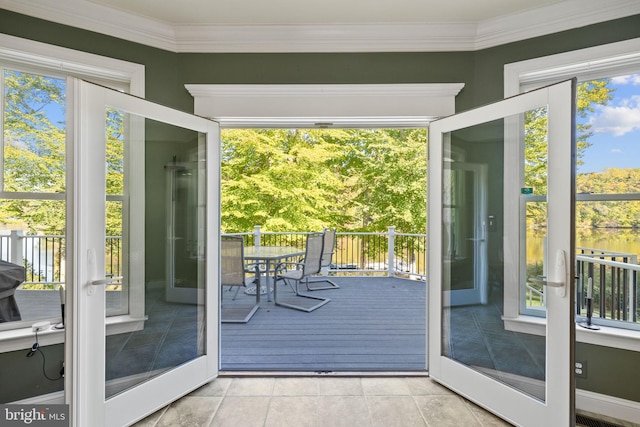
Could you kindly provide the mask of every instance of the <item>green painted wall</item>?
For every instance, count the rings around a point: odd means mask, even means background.
[[[184,88],[185,83],[393,83],[464,82],[465,87],[457,98],[455,107],[460,111],[501,99],[503,95],[503,64],[633,38],[640,37],[640,15],[474,52],[419,53],[257,54],[178,54],[144,46],[138,44],[21,15],[0,9],[0,32],[15,36],[143,64],[146,68],[146,96],[149,100],[191,112],[193,108],[192,98]],[[577,358],[588,362],[588,377],[577,381],[580,388],[640,402],[640,390],[631,379],[640,378],[640,353],[581,344],[577,348]],[[30,366],[9,354],[1,354],[0,366],[8,364],[17,372],[31,370]],[[40,387],[35,380],[23,386],[36,390]],[[159,159],[158,165],[167,160]]]

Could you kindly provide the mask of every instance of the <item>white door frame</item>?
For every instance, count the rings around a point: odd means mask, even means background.
[[[157,410],[217,376],[219,365],[219,318],[218,301],[219,273],[218,269],[219,245],[219,127],[215,122],[174,110],[128,95],[75,79],[68,79],[68,156],[69,162],[67,235],[70,270],[68,297],[70,309],[67,314],[65,400],[71,407],[72,426],[117,426],[129,424]],[[203,133],[208,136],[206,155],[206,162],[210,167],[206,175],[206,199],[208,210],[206,217],[206,289],[213,291],[206,292],[206,331],[204,355],[113,397],[105,400],[105,291],[103,286],[94,286],[92,282],[104,279],[105,207],[105,154],[104,147],[106,106]]]
[[[573,207],[575,198],[573,165],[574,145],[574,112],[572,104],[575,97],[575,81],[567,81],[434,122],[430,125],[428,213],[429,229],[429,280],[427,344],[430,376],[443,384],[516,425],[530,425],[569,426],[575,424],[575,386],[573,380],[574,343],[575,329],[573,310],[573,267],[575,255],[574,246]],[[531,110],[543,106],[548,107],[548,219],[548,249],[556,262],[550,263],[547,281],[564,285],[556,290],[548,286],[545,402],[522,393],[467,366],[443,356],[442,339],[442,235],[439,231],[442,223],[442,179],[443,135],[449,132]],[[504,147],[519,143],[520,139],[507,139]],[[513,249],[514,242],[505,242],[505,250]],[[505,194],[505,205],[508,199],[519,196]],[[505,157],[505,162],[518,160]]]

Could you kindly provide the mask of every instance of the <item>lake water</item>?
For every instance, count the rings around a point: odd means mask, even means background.
[[[640,258],[640,229],[606,229],[602,228],[596,229],[590,228],[584,229],[576,229],[576,248],[584,248],[595,249],[633,254]],[[527,235],[527,264],[541,262],[543,258],[543,247],[546,230],[528,230]]]

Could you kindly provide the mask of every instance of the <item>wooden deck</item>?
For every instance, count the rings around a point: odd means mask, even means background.
[[[277,306],[263,295],[260,309],[247,324],[223,323],[221,327],[221,367],[222,371],[344,372],[387,371],[425,371],[425,282],[405,279],[382,277],[342,277],[333,279],[341,288],[312,292],[332,299],[329,303],[310,313]],[[59,293],[50,291],[16,291],[23,320],[60,316]],[[150,318],[144,331],[137,332],[144,337],[157,330],[152,325],[155,320],[169,330],[174,326],[167,320],[174,311],[191,312],[196,306],[166,303],[162,291],[147,289],[147,308]],[[136,357],[137,363],[146,365],[130,369],[135,373],[155,369],[153,362],[158,358],[157,354],[181,354],[187,338],[182,330],[179,340],[159,340],[146,357]],[[225,292],[223,310],[233,310],[252,305],[256,296],[245,295],[241,289],[236,300],[232,301],[233,292]],[[129,357],[125,346],[114,346],[109,357]],[[289,288],[279,284],[279,299],[293,294]],[[139,351],[137,341],[131,338],[128,343]],[[197,343],[194,330],[189,342]],[[108,295],[108,302],[114,295]],[[110,342],[119,337],[113,336]]]
[[[277,306],[263,296],[260,308],[247,324],[222,323],[221,328],[221,371],[226,372],[367,372],[412,372],[425,370],[425,283],[420,281],[383,277],[342,277],[333,279],[341,288],[313,292],[331,298],[329,303],[310,313]],[[545,337],[506,331],[501,320],[502,293],[494,292],[489,304],[451,308],[449,315],[450,334],[445,349],[453,358],[508,383],[513,378],[527,378],[527,384],[543,381],[545,374]],[[148,317],[143,330],[109,336],[107,340],[107,374],[109,379],[132,376],[176,366],[195,356],[199,348],[197,321],[199,312],[196,305],[165,302],[163,287],[147,287],[146,308]],[[17,291],[16,295],[22,313],[27,319],[34,315],[58,315],[60,309],[57,291]],[[252,306],[256,298],[241,292],[235,302],[231,298],[234,292],[224,292],[223,313]],[[289,288],[279,284],[279,298],[294,295]],[[109,293],[106,303],[119,296]]]
[[[328,304],[310,313],[277,306],[262,297],[261,307],[247,324],[222,323],[221,332],[221,367],[223,371],[303,371],[307,372],[328,371],[425,371],[425,283],[419,281],[385,277],[331,278],[341,289],[314,291],[313,294],[332,298]],[[231,301],[232,293],[226,293],[222,310],[229,310],[238,305],[250,305],[256,297],[245,295],[241,291],[236,301]],[[279,298],[292,293],[290,289],[279,284]]]

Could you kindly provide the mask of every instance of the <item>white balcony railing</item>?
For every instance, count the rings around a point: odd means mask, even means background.
[[[426,280],[427,271],[426,264],[426,234],[419,234],[397,233],[394,226],[389,226],[387,232],[337,232],[335,251],[331,267],[327,274],[338,276],[401,276],[417,280]],[[291,246],[304,247],[306,235],[304,232],[263,232],[260,226],[255,226],[253,232],[241,233],[233,233],[244,237],[245,245],[266,246]]]
[[[389,226],[386,232],[337,232],[336,247],[332,265],[327,274],[338,276],[397,276],[426,281],[427,274],[426,257],[426,234],[397,233],[394,226]],[[640,326],[640,286],[638,275],[640,268],[637,255],[595,249],[579,248],[576,259],[576,307],[578,316],[585,315],[585,296],[590,282],[592,286],[594,317],[607,321],[621,321]],[[61,235],[26,235],[21,231],[12,231],[8,234],[0,235],[0,259],[25,266],[28,276],[22,288],[55,289],[57,284],[64,284],[65,238]],[[263,232],[260,226],[255,226],[252,232],[236,233],[245,237],[245,245],[287,245],[304,247],[306,232]],[[106,239],[106,274],[121,275],[122,267],[122,237],[111,236]],[[527,287],[526,304],[528,308],[544,308],[544,290]]]

